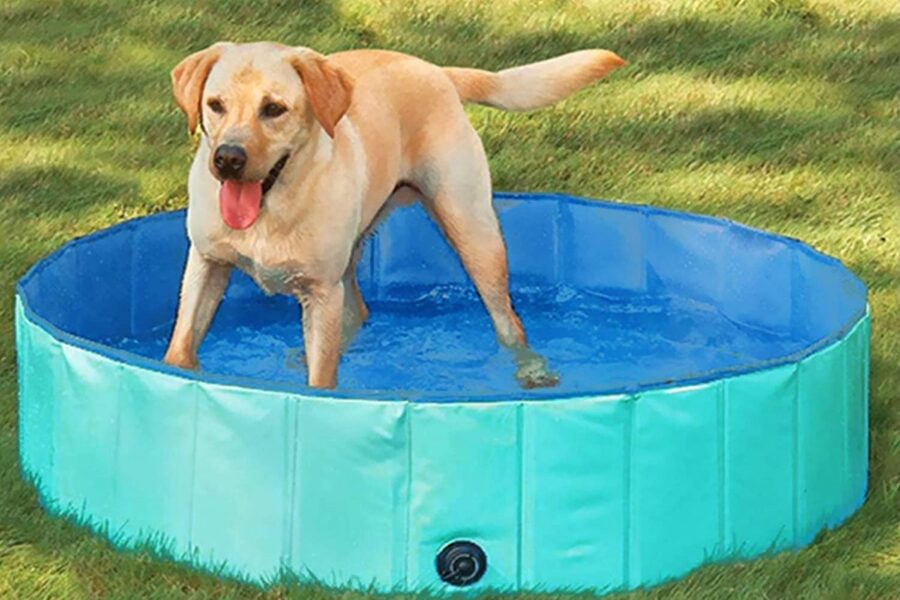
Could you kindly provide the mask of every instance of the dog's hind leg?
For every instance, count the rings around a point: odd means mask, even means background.
[[[362,295],[357,278],[356,270],[362,252],[361,241],[354,250],[352,257],[343,278],[345,292],[344,296],[341,338],[341,353],[347,348],[360,328],[368,318],[369,312]]]
[[[491,318],[500,344],[513,351],[517,368],[516,377],[522,386],[527,388],[552,386],[558,384],[559,376],[548,369],[545,359],[529,348],[523,326],[511,303],[506,248],[492,204],[491,184],[488,164],[481,142],[473,128],[466,121],[464,132],[450,145],[444,146],[429,162],[430,171],[422,180],[423,202],[456,251],[473,282]]]
[[[229,280],[231,269],[229,265],[212,262],[205,258],[191,245],[182,280],[177,318],[169,345],[163,361],[171,365],[189,369],[197,369],[199,365],[197,357],[197,351],[209,327]]]

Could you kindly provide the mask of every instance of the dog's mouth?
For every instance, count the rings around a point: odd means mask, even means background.
[[[278,160],[262,181],[255,181],[245,182],[234,179],[227,179],[222,182],[219,194],[220,212],[225,224],[233,229],[245,229],[251,226],[257,219],[261,210],[264,196],[275,184],[290,155],[286,154]]]

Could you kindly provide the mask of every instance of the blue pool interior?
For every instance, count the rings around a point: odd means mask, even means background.
[[[509,251],[513,299],[533,345],[562,376],[555,390],[527,392],[536,396],[594,394],[705,380],[795,360],[837,339],[862,317],[866,308],[866,288],[846,267],[797,243],[725,221],[647,208],[550,195],[497,195],[495,202]],[[361,286],[372,316],[341,360],[338,394],[391,399],[441,399],[520,398],[509,355],[497,346],[489,320],[459,262],[436,227],[419,207],[397,210],[369,242],[359,270]],[[27,310],[60,335],[98,351],[161,370],[170,369],[159,362],[171,330],[187,246],[183,213],[178,211],[132,221],[65,246],[24,278],[19,289]],[[248,277],[236,272],[211,330],[200,351],[201,376],[263,388],[305,389],[299,307],[293,298],[264,295]]]

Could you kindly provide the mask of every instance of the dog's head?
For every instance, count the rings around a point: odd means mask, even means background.
[[[202,126],[210,147],[209,170],[222,184],[220,203],[223,219],[232,228],[241,229],[252,225],[259,213],[263,195],[276,183],[279,174],[289,158],[322,130],[333,138],[338,123],[350,106],[352,82],[349,76],[318,53],[306,48],[294,48],[268,43],[241,44],[218,43],[189,56],[176,66],[171,75],[176,103],[186,115],[190,132]]]

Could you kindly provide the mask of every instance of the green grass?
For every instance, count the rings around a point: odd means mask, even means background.
[[[426,1],[350,0],[339,3],[208,1],[195,6],[168,0],[141,3],[28,0],[0,0],[0,441],[0,598],[355,598],[364,594],[332,592],[312,585],[287,584],[266,592],[160,561],[145,553],[118,554],[100,539],[40,511],[33,489],[20,479],[16,439],[16,373],[12,327],[13,286],[28,266],[64,241],[129,217],[182,207],[192,143],[170,96],[167,71],[184,55],[217,40],[272,39],[329,51],[354,47],[383,47],[407,51],[439,63],[501,68],[587,47],[612,48],[631,61],[629,68],[554,108],[530,114],[509,114],[478,108],[469,111],[488,148],[496,189],[562,191],[720,215],[801,239],[841,259],[868,283],[873,314],[870,491],[865,507],[843,527],[821,535],[811,548],[744,563],[703,568],[683,580],[622,598],[900,598],[900,207],[900,9],[894,0],[852,1],[759,0],[690,2],[581,0]]]

